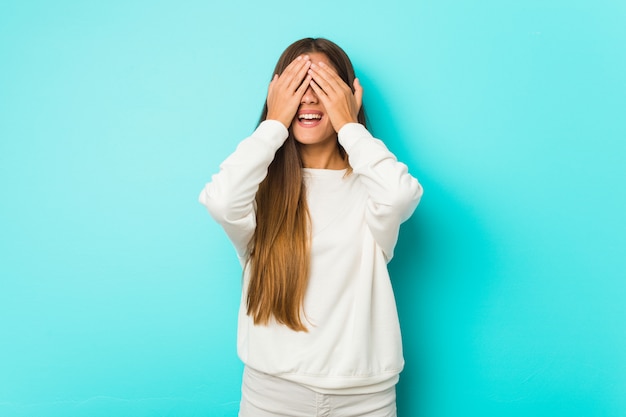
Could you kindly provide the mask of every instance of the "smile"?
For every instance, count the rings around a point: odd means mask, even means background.
[[[320,122],[323,116],[321,112],[315,111],[300,111],[297,117],[298,124],[304,127],[312,127],[317,126]]]
[[[319,114],[302,114],[298,116],[300,120],[301,119],[308,119],[306,120],[315,119],[321,119],[321,115]]]

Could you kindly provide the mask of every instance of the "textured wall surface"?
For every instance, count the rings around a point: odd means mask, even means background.
[[[358,0],[309,2],[108,1],[0,1],[0,375],[0,415],[8,417],[61,417],[236,416],[242,367],[234,351],[241,271],[228,240],[195,199],[222,159],[255,127],[275,61],[288,43],[305,36],[325,36],[341,44],[352,58],[364,86],[371,127],[423,183],[426,193],[415,215],[404,225],[391,269],[404,336],[407,365],[397,390],[400,417],[625,416],[626,410],[626,197],[625,192],[626,2],[614,0],[442,1]]]

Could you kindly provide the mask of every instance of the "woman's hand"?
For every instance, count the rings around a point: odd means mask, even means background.
[[[305,55],[297,58],[289,64],[280,76],[275,74],[268,88],[267,105],[268,108],[267,119],[280,121],[288,130],[291,125],[301,101],[302,97],[308,88],[312,78],[307,72],[311,64],[309,57]]]
[[[323,104],[329,116],[334,129],[337,133],[346,123],[358,122],[358,116],[362,103],[363,88],[356,77],[354,81],[354,94],[351,89],[339,76],[332,68],[322,62],[316,64],[312,64],[308,72],[312,79],[310,83],[311,87]]]

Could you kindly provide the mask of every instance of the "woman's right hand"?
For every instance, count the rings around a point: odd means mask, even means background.
[[[303,96],[310,84],[311,80],[311,76],[307,74],[311,64],[309,57],[305,55],[297,58],[288,65],[281,75],[275,74],[268,88],[267,103],[268,111],[266,119],[280,121],[288,130],[291,125]]]

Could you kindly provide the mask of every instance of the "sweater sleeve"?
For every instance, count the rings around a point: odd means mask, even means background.
[[[389,151],[382,141],[375,139],[363,125],[356,123],[345,124],[338,134],[339,141],[348,154],[350,164],[369,194],[366,210],[366,222],[377,243],[381,247],[388,263],[392,259],[394,249],[398,236],[400,224],[409,218],[419,203],[423,190],[419,182],[408,173],[408,169],[406,165],[397,161],[396,157]]]
[[[244,260],[247,255],[247,247],[256,226],[255,206],[254,201],[259,185],[266,177],[269,165],[273,160],[276,152],[288,137],[288,131],[279,121],[267,120],[261,123],[251,136],[240,142],[235,151],[223,161],[217,174],[213,175],[211,181],[205,185],[199,196],[200,203],[204,205],[213,218],[222,226],[235,247],[240,260]]]

